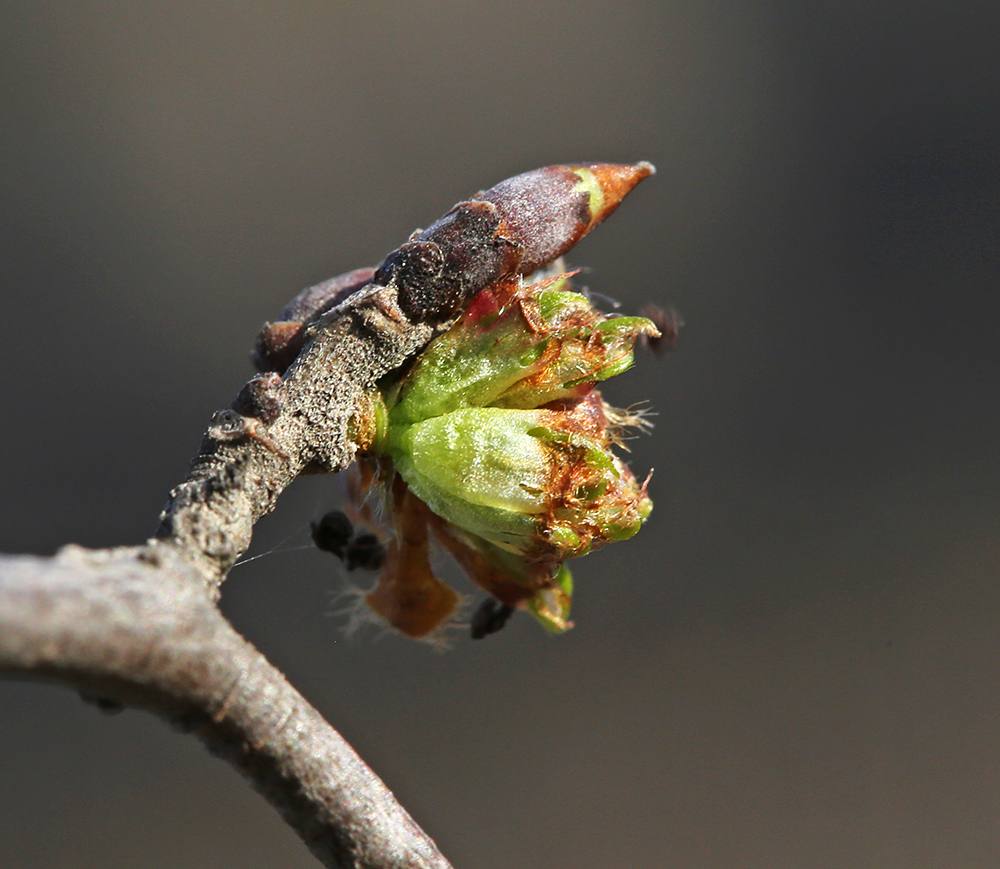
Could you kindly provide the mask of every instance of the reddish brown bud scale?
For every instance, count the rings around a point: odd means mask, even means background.
[[[544,407],[553,412],[554,416],[550,425],[558,425],[561,430],[585,435],[602,442],[606,446],[610,445],[608,411],[600,393],[591,382],[580,385],[580,396],[551,402]]]
[[[364,597],[371,609],[402,633],[413,638],[426,637],[453,614],[459,602],[458,595],[435,575],[430,565],[428,527],[431,514],[429,508],[409,491],[404,482],[397,476],[392,484],[394,539],[389,543],[387,560],[376,587]]]

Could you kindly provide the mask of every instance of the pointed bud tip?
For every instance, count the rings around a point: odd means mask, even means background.
[[[585,164],[574,169],[585,184],[595,184],[602,194],[597,201],[592,201],[593,215],[591,226],[596,225],[605,219],[620,203],[625,196],[641,181],[655,174],[656,170],[654,165],[645,160],[634,164],[607,164],[603,163]]]
[[[579,165],[592,171],[603,179],[622,178],[627,180],[629,190],[642,180],[656,173],[656,167],[648,161],[640,161],[632,164],[596,163],[585,163]]]

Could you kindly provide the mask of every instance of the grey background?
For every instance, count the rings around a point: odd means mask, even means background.
[[[482,644],[459,638],[444,655],[393,637],[344,639],[340,575],[331,559],[308,549],[278,552],[234,570],[222,602],[234,621],[353,742],[458,867],[992,867],[1000,863],[1000,654],[997,280],[1000,185],[1000,13],[995,3],[845,2],[700,3],[286,2],[62,3],[8,0],[0,6],[0,278],[3,282],[3,424],[0,428],[0,550],[49,553],[66,541],[98,546],[141,542],[195,449],[212,410],[226,405],[252,370],[246,360],[255,330],[304,285],[380,258],[459,199],[519,171],[559,161],[652,159],[660,171],[571,256],[591,286],[635,310],[649,300],[676,306],[688,322],[676,354],[640,364],[605,390],[620,405],[648,398],[657,412],[655,433],[632,444],[637,473],[654,466],[655,513],[639,537],[577,563],[576,630],[552,639],[523,617]],[[309,867],[309,853],[231,770],[153,718],[131,711],[109,719],[61,688],[0,682],[0,862],[6,867]],[[251,554],[304,545],[306,523],[339,501],[335,478],[298,483],[259,527]]]

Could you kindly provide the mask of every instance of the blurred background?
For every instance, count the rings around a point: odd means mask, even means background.
[[[213,410],[226,406],[249,375],[252,337],[301,287],[380,258],[462,198],[521,171],[556,162],[653,160],[660,171],[569,256],[591,286],[633,312],[648,302],[675,307],[687,322],[677,351],[659,360],[640,352],[637,367],[604,390],[615,404],[651,401],[657,429],[631,444],[637,474],[653,467],[654,514],[640,536],[577,563],[576,629],[553,639],[524,616],[481,643],[459,633],[447,653],[374,632],[344,637],[345,577],[333,558],[308,548],[308,522],[341,502],[337,478],[301,480],[259,526],[250,555],[272,553],[235,569],[223,592],[224,609],[359,750],[457,867],[992,867],[1000,863],[1000,544],[998,269],[1000,265],[1000,6],[981,2],[575,2],[80,2],[3,0],[0,34],[0,280],[3,284],[5,421],[0,430],[0,551],[50,553],[67,541],[95,547],[138,543],[151,533],[169,488],[181,480]],[[0,861],[6,867],[313,867],[309,852],[234,772],[156,719],[133,710],[109,718],[62,688],[0,682]]]

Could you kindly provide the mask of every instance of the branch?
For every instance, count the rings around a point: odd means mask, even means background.
[[[94,551],[68,546],[53,558],[0,556],[0,673],[60,682],[104,703],[146,709],[202,739],[212,752],[235,766],[275,807],[327,867],[449,867],[448,862],[349,745],[253,646],[236,633],[215,605],[228,570],[249,545],[254,522],[274,508],[278,496],[301,473],[342,471],[373,441],[376,423],[372,394],[379,379],[405,364],[451,324],[480,289],[530,273],[558,257],[609,214],[636,183],[653,172],[651,165],[552,167],[512,178],[464,203],[388,256],[377,271],[363,270],[306,290],[262,333],[256,358],[265,370],[244,387],[230,409],[215,414],[185,481],[172,491],[154,539],[139,547]]]
[[[147,710],[201,739],[213,754],[231,763],[273,804],[321,862],[327,867],[422,867],[444,869],[450,865],[353,749],[259,652],[233,629],[204,591],[201,576],[190,563],[168,548],[153,546],[92,552],[68,546],[55,557],[0,556],[0,672],[68,684],[88,697]]]
[[[204,580],[215,595],[229,570],[248,547],[255,521],[273,510],[278,496],[299,474],[308,471],[335,472],[351,464],[372,425],[369,393],[375,382],[421,350],[448,322],[433,324],[410,321],[400,310],[396,287],[370,286],[315,322],[308,331],[308,342],[283,380],[278,377],[261,388],[269,394],[249,400],[251,404],[274,398],[279,405],[276,417],[269,425],[258,417],[225,410],[206,434],[199,455],[194,459],[186,481],[172,491],[161,518],[157,537],[183,550],[201,568]]]

